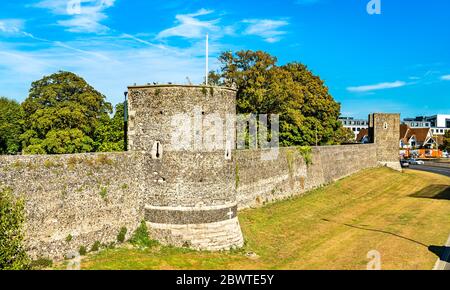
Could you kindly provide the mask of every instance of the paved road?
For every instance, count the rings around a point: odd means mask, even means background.
[[[412,165],[411,164],[410,169],[424,171],[430,172],[443,175],[450,177],[450,166],[449,168],[441,167],[436,167],[424,165]]]

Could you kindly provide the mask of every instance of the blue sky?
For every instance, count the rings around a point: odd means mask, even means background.
[[[278,57],[280,63],[300,61],[325,80],[334,98],[342,104],[342,114],[365,118],[369,112],[401,112],[403,117],[450,112],[450,0],[421,1],[417,0],[381,0],[381,15],[368,15],[366,8],[369,0],[286,0],[282,1],[152,0],[82,0],[78,7],[75,0],[17,0],[0,2],[0,95],[21,101],[25,99],[32,81],[59,70],[69,70],[81,75],[113,103],[120,102],[128,85],[156,82],[187,83],[186,76],[194,83],[202,82],[204,67],[204,36],[208,31],[211,36],[211,68],[217,68],[216,58],[221,51],[246,49],[264,50]]]

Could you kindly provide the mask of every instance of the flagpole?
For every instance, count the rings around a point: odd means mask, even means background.
[[[205,82],[206,86],[208,86],[208,82],[209,66],[209,36],[207,32],[206,37],[206,59],[205,76]]]

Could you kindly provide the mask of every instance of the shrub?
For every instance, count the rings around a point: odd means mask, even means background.
[[[44,269],[52,267],[53,263],[53,261],[49,259],[44,258],[40,258],[40,259],[35,260],[31,262],[31,268],[34,269]]]
[[[148,248],[155,246],[159,244],[157,241],[153,240],[152,241],[149,237],[148,229],[146,224],[143,220],[140,225],[133,234],[132,238],[130,239],[130,243],[135,246],[140,247],[150,247]]]
[[[127,229],[126,227],[122,227],[119,232],[118,237],[117,235],[117,240],[119,243],[123,243],[124,242],[126,237]]]
[[[66,238],[66,242],[71,242],[73,238],[71,234],[69,234]]]
[[[96,241],[92,247],[91,250],[91,252],[96,252],[100,249],[101,245],[102,244],[98,241]]]
[[[49,168],[56,167],[57,165],[54,161],[50,160],[45,160],[44,163],[44,167],[48,169]]]
[[[109,159],[107,155],[99,155],[96,160],[96,163],[99,165],[111,165],[113,164],[113,160]]]
[[[28,269],[30,265],[29,259],[22,245],[23,241],[24,205],[24,201],[20,199],[15,199],[10,189],[0,189],[0,269],[13,270]]]
[[[80,246],[79,251],[80,256],[85,256],[87,254],[87,250],[85,246]]]
[[[72,156],[67,160],[67,164],[69,168],[73,168],[75,166],[80,163],[80,161],[77,157],[73,156]]]
[[[107,189],[106,187],[102,187],[100,193],[99,193],[102,198],[102,199],[107,200],[107,196],[108,192],[107,194]]]
[[[312,165],[312,148],[308,146],[302,146],[298,148],[300,154],[304,159],[305,162],[307,166]]]

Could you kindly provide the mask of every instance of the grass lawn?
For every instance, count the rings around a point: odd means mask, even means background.
[[[373,249],[381,252],[382,269],[432,269],[438,256],[429,250],[429,246],[443,246],[450,233],[450,178],[425,172],[409,171],[401,173],[384,168],[378,168],[364,171],[323,188],[315,190],[304,196],[269,205],[260,209],[242,211],[239,216],[246,243],[245,248],[239,251],[219,253],[201,252],[159,246],[143,250],[128,247],[107,250],[85,257],[81,265],[82,269],[365,269],[368,262],[367,253]],[[246,255],[251,252],[257,255]]]

